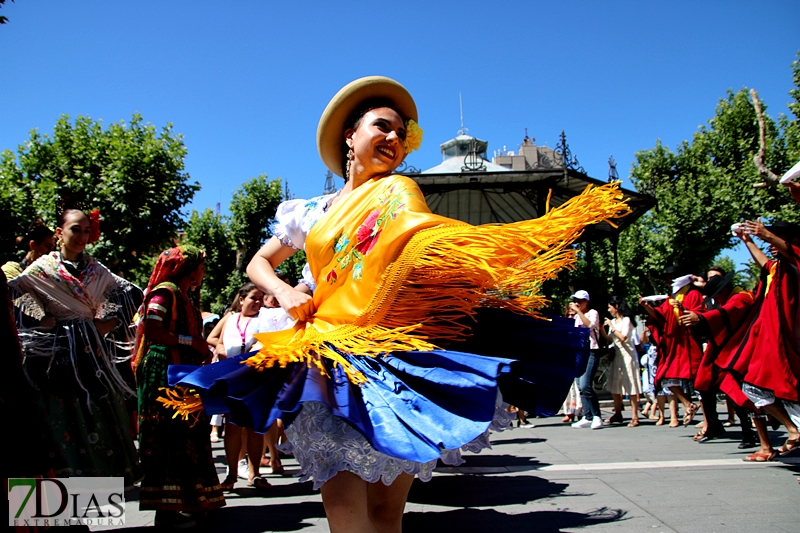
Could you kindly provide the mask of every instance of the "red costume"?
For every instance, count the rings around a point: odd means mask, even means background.
[[[698,313],[705,324],[708,337],[708,343],[695,379],[695,390],[706,391],[719,387],[737,404],[754,408],[742,391],[740,383],[729,373],[725,371],[736,353],[757,313],[754,295],[738,286],[733,291],[727,302],[719,308]]]
[[[685,379],[693,381],[702,357],[702,351],[699,343],[694,337],[690,328],[681,325],[678,321],[678,316],[685,310],[696,312],[703,310],[703,295],[691,285],[687,285],[660,306],[654,309],[657,318],[649,324],[658,332],[654,337],[657,343],[657,370],[655,382],[657,389],[661,387],[660,382],[665,379]],[[673,302],[680,304],[677,308],[673,306]]]
[[[790,257],[779,256],[778,260],[767,261],[763,269],[760,289],[763,295],[759,311],[732,363],[743,376],[743,381],[774,392],[776,398],[797,402],[799,398],[800,352],[798,345],[800,310],[800,248],[796,240],[786,242]]]

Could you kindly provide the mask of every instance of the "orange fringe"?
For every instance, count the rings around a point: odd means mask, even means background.
[[[343,358],[338,351],[372,357],[395,351],[432,350],[438,347],[425,339],[459,340],[466,337],[468,327],[458,322],[466,316],[473,318],[478,307],[499,307],[530,316],[540,316],[537,312],[548,302],[540,293],[542,282],[555,277],[559,269],[574,268],[575,251],[569,247],[582,233],[586,226],[604,221],[622,217],[631,212],[616,182],[598,187],[587,187],[582,194],[551,210],[548,196],[546,214],[539,218],[508,224],[490,224],[478,226],[455,223],[418,231],[408,242],[386,271],[373,299],[354,322],[323,333],[312,327],[299,327],[288,344],[266,344],[258,353],[245,362],[258,370],[300,362],[326,373],[321,358],[328,358],[344,370],[353,384],[362,384],[367,380]]]
[[[166,397],[158,397],[157,401],[164,405],[165,409],[174,409],[173,419],[179,416],[184,420],[190,422],[190,426],[194,426],[199,420],[203,409],[203,405],[199,395],[191,390],[187,390],[180,388],[169,388],[163,387],[158,389],[165,392]]]

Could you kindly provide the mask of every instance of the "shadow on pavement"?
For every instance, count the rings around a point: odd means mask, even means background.
[[[325,514],[322,502],[303,502],[291,504],[281,503],[246,506],[240,505],[222,508],[209,513],[206,517],[198,522],[198,526],[190,531],[234,531],[238,533],[260,533],[266,531],[300,531],[316,524],[319,519],[325,519]],[[125,533],[152,533],[159,530],[152,526],[123,529]]]
[[[530,475],[511,476],[463,475],[435,476],[431,481],[425,483],[415,480],[410,491],[408,503],[449,507],[497,507],[507,505],[517,505],[543,498],[555,497],[564,493],[569,485],[565,483],[555,483],[539,477]]]
[[[461,468],[468,467],[495,467],[499,468],[506,467],[530,467],[531,470],[540,468],[550,464],[541,462],[534,458],[528,457],[509,455],[496,455],[480,454],[478,455],[465,455],[461,457],[467,461],[459,467]]]
[[[460,533],[474,531],[483,533],[487,531],[517,531],[521,532],[534,531],[538,533],[552,533],[579,528],[625,520],[626,512],[618,509],[601,508],[589,513],[583,513],[568,511],[540,511],[518,514],[505,514],[492,509],[459,509],[450,511],[421,513],[415,512],[405,513],[403,520],[403,531],[456,531]]]
[[[532,437],[530,438],[520,438],[501,440],[492,443],[492,447],[494,448],[505,445],[512,444],[535,444],[544,442],[548,439]]]

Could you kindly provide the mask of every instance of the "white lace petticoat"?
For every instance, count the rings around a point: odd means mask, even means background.
[[[286,430],[289,441],[280,447],[281,451],[293,454],[301,468],[301,483],[313,479],[313,488],[317,490],[340,471],[350,471],[370,483],[381,481],[388,486],[402,473],[417,475],[423,482],[431,479],[437,460],[423,463],[395,458],[375,450],[362,434],[341,418],[334,416],[328,406],[320,402],[305,402],[298,416]],[[463,463],[461,451],[479,452],[490,447],[489,436],[490,431],[501,431],[510,427],[514,414],[505,411],[506,404],[499,399],[493,419],[488,429],[480,436],[458,449],[442,450],[441,460],[446,464],[456,466]]]

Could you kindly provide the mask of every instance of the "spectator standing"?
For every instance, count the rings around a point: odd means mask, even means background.
[[[19,262],[10,261],[1,266],[8,280],[22,273],[26,268],[40,257],[51,253],[55,247],[54,231],[45,225],[38,217],[32,224],[25,236],[17,237],[17,246],[26,252],[24,258]]]
[[[579,328],[590,328],[590,353],[587,359],[586,369],[579,379],[579,385],[584,417],[571,425],[575,428],[585,428],[598,429],[602,427],[603,423],[597,395],[592,386],[594,376],[596,372],[601,354],[598,341],[599,321],[599,315],[597,311],[589,308],[590,296],[586,290],[578,290],[571,298],[570,309],[575,312],[575,326]]]
[[[612,343],[614,355],[609,372],[608,387],[614,401],[614,413],[605,423],[623,423],[622,407],[623,395],[627,394],[630,399],[632,410],[632,417],[628,427],[635,427],[639,425],[638,403],[641,392],[641,386],[640,369],[634,341],[634,325],[630,317],[631,313],[627,304],[621,297],[615,296],[609,301],[608,310],[613,318],[604,320],[604,326],[608,328],[608,332],[601,330],[606,339]]]

